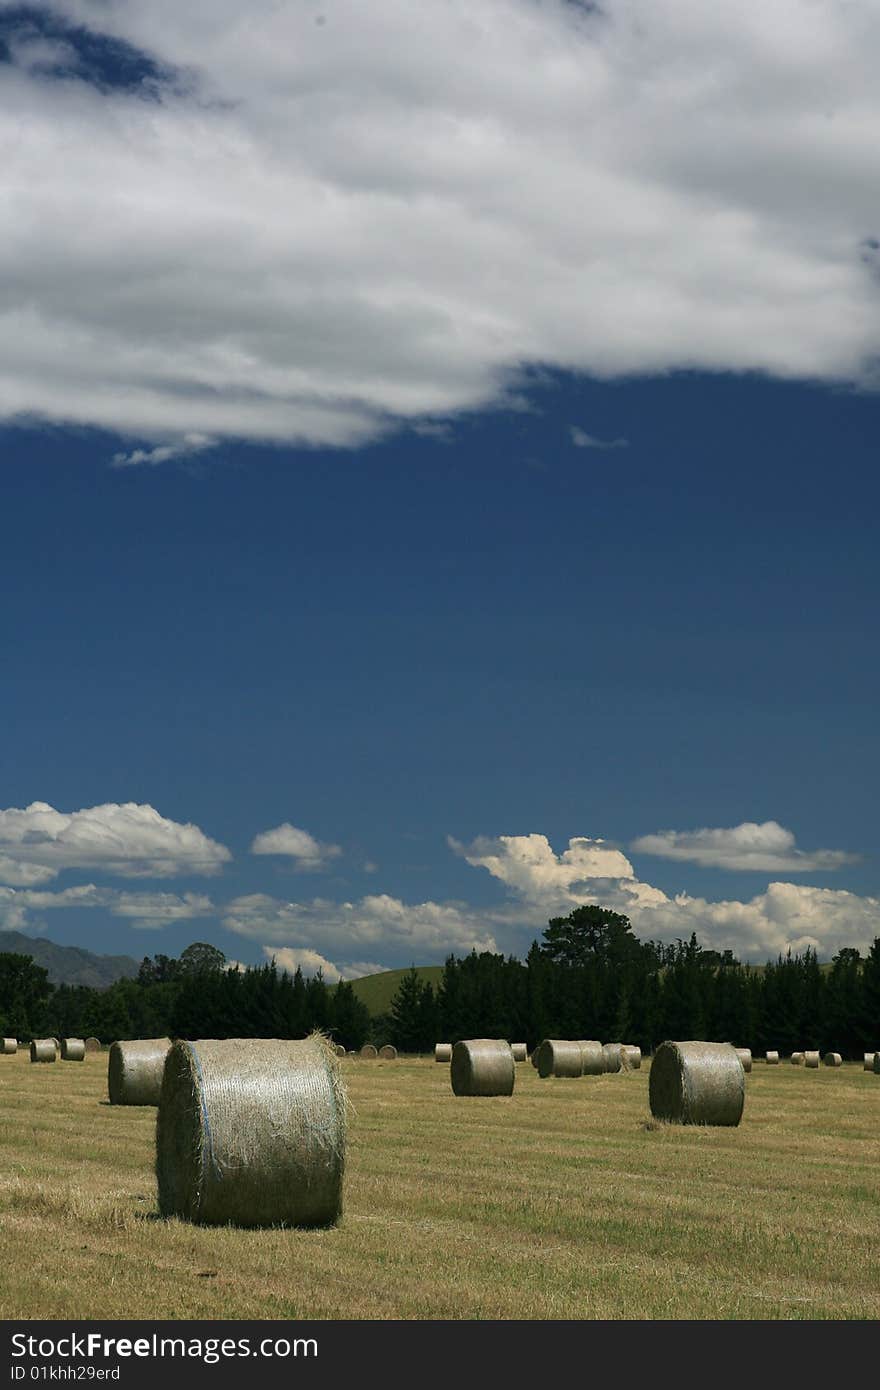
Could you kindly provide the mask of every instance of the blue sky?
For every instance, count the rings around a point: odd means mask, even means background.
[[[350,6],[256,8],[265,27],[243,30],[235,6],[170,18],[166,4],[70,0],[53,17],[0,4],[0,122],[15,156],[6,164],[5,349],[0,349],[0,714],[0,925],[136,957],[208,939],[242,962],[276,958],[337,978],[484,947],[521,953],[550,917],[592,900],[627,912],[640,936],[690,936],[755,960],[813,943],[824,957],[880,934],[874,804],[877,779],[877,359],[880,319],[860,133],[874,95],[866,49],[880,34],[870,6],[798,8],[800,42],[789,48],[758,5],[700,22],[670,4],[609,6],[604,21],[562,5],[495,0],[470,10],[427,4],[421,29],[385,0],[366,19]],[[714,163],[683,107],[709,105],[721,143]],[[831,113],[827,149],[809,127],[818,94]],[[477,23],[494,47],[474,58],[462,26]],[[650,76],[671,44],[680,57],[665,87]],[[573,149],[574,116],[591,117],[594,140]],[[623,109],[633,94],[652,114],[650,128]],[[844,67],[832,80],[820,50],[830,43]],[[394,54],[381,40],[403,24]]]

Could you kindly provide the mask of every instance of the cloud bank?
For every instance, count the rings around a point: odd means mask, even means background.
[[[664,831],[641,837],[631,842],[630,848],[635,851],[668,859],[725,869],[773,872],[796,872],[832,870],[856,861],[858,857],[843,851],[825,850],[806,852],[796,848],[794,834],[774,820],[761,823],[746,822],[734,827],[714,829],[705,828],[692,831]]]
[[[218,0],[200,8],[160,0],[64,0],[64,19],[137,49],[146,77],[108,85],[72,53],[82,35],[12,33],[0,72],[1,224],[0,419],[63,421],[112,429],[132,439],[116,463],[154,465],[194,440],[232,438],[353,447],[404,421],[437,420],[504,400],[524,364],[539,363],[605,378],[680,368],[756,372],[831,382],[871,380],[880,344],[875,132],[880,124],[880,11],[873,0],[743,0],[735,6],[682,4],[679,0],[618,0],[604,7],[536,0],[336,0],[319,26],[312,6]]]

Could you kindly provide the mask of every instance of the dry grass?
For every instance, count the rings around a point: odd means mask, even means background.
[[[513,1098],[457,1100],[434,1060],[401,1060],[395,1068],[345,1067],[353,1106],[342,1222],[335,1230],[215,1230],[157,1218],[154,1152],[155,1111],[106,1105],[106,1060],[100,1055],[75,1068],[33,1067],[23,1054],[0,1060],[0,1317],[9,1318],[627,1318],[872,1319],[880,1315],[880,1206],[876,1178],[880,1083],[858,1063],[819,1072],[757,1065],[748,1080],[744,1116],[739,1128],[706,1129],[649,1123],[646,1071],[557,1083],[520,1068]]]

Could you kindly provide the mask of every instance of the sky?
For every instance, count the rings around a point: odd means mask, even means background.
[[[207,940],[244,965],[271,960],[334,980],[485,949],[522,956],[550,919],[592,902],[626,914],[643,940],[689,939],[757,962],[812,945],[822,959],[880,936],[876,831],[880,364],[879,13],[872,0],[743,0],[735,8],[678,0],[611,0],[600,8],[565,0],[262,0],[183,8],[166,0],[76,0],[22,7],[0,3],[0,927],[137,959]]]

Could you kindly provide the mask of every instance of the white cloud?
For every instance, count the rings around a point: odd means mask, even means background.
[[[472,866],[485,868],[524,901],[543,905],[560,906],[581,901],[583,886],[595,880],[635,881],[634,870],[625,855],[617,849],[606,848],[603,840],[577,836],[569,840],[568,848],[559,856],[554,852],[546,836],[533,833],[516,836],[480,837],[467,846],[448,836],[449,846]]]
[[[104,909],[114,916],[127,919],[133,927],[159,929],[177,921],[215,914],[217,910],[209,897],[200,894],[142,893],[121,892],[115,889],[86,884],[57,891],[30,889],[17,890],[0,888],[0,921],[4,920],[4,911],[10,919],[14,916],[18,925],[25,925],[30,913],[70,909]]]
[[[51,881],[57,876],[57,870],[37,864],[26,863],[0,854],[0,883],[19,887],[27,887]]]
[[[734,6],[663,0],[619,0],[603,9],[556,0],[371,0],[336,0],[320,27],[310,6],[216,0],[207,8],[162,0],[64,0],[64,16],[128,41],[187,74],[187,82],[104,94],[83,80],[46,77],[47,45],[15,48],[0,90],[3,214],[0,248],[0,418],[60,420],[118,430],[133,439],[124,460],[158,463],[159,452],[195,436],[356,445],[398,421],[440,420],[502,398],[524,363],[542,363],[606,378],[678,368],[761,372],[835,382],[869,377],[880,347],[879,284],[868,240],[878,235],[875,186],[880,10],[872,0],[742,0]]]
[[[409,905],[387,894],[366,896],[355,902],[336,902],[317,898],[307,903],[286,902],[262,893],[232,899],[223,910],[223,926],[244,936],[274,945],[347,952],[366,946],[382,947],[383,951],[416,959],[456,952],[497,949],[488,914],[468,909],[464,904],[426,902]]]
[[[604,450],[624,448],[628,447],[629,443],[627,439],[620,437],[609,440],[603,440],[589,434],[578,426],[570,426],[570,433],[572,443],[577,447]]]
[[[9,882],[46,882],[68,868],[98,868],[123,877],[170,877],[181,873],[214,874],[232,857],[227,848],[206,836],[196,825],[179,823],[162,817],[152,806],[133,803],[101,805],[68,813],[59,812],[45,802],[35,802],[23,809],[15,808],[0,810],[0,852],[6,865],[13,864]]]
[[[333,984],[343,980],[352,980],[368,975],[382,972],[386,967],[376,963],[359,962],[336,964],[323,956],[319,952],[309,948],[283,947],[264,945],[262,950],[268,960],[274,959],[278,967],[292,974],[299,968],[305,977],[315,976],[320,969],[326,984]]]
[[[305,871],[317,871],[326,867],[327,861],[341,855],[342,851],[338,845],[321,843],[308,832],[285,822],[277,827],[256,835],[251,846],[251,853],[258,855],[279,855],[289,857],[296,861],[296,868]]]
[[[157,446],[151,449],[137,449],[127,452],[117,452],[112,458],[112,467],[121,468],[146,464],[154,466],[178,458],[184,458],[204,451],[212,447],[215,442],[211,437],[192,432],[169,444]]]
[[[664,831],[641,837],[631,842],[630,848],[635,851],[668,859],[733,870],[751,870],[775,873],[832,870],[856,861],[858,857],[847,852],[823,849],[807,852],[795,848],[795,835],[774,820],[761,823],[746,822],[734,827],[688,831]]]

